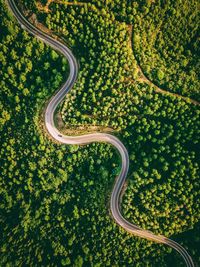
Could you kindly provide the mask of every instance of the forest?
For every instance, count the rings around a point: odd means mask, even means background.
[[[184,246],[192,256],[196,264],[200,264],[200,239],[198,234],[200,230],[200,203],[199,156],[200,120],[198,71],[199,67],[197,26],[199,21],[197,1],[169,1],[139,1],[97,0],[76,2],[58,1],[31,1],[17,3],[32,23],[41,22],[53,34],[65,41],[73,51],[79,61],[80,68],[78,80],[57,113],[67,131],[72,128],[71,134],[108,130],[120,138],[128,149],[130,157],[130,169],[122,202],[122,212],[126,219],[143,228],[172,238]],[[67,146],[53,143],[45,131],[42,118],[45,106],[48,100],[66,79],[69,71],[68,63],[56,52],[20,28],[7,6],[4,0],[0,0],[0,75],[1,79],[0,106],[1,155],[0,160],[0,236],[1,266],[121,266],[159,266],[185,266],[181,258],[169,248],[131,235],[116,225],[109,213],[109,200],[115,178],[120,169],[120,160],[117,153],[110,145],[97,143],[85,146]]]

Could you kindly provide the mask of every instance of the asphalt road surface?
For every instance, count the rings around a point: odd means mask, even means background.
[[[59,132],[55,126],[54,121],[54,115],[56,108],[73,86],[77,78],[78,72],[78,65],[76,59],[69,48],[64,44],[54,39],[33,25],[25,18],[16,5],[14,0],[8,0],[8,4],[12,12],[22,27],[24,29],[46,43],[66,57],[69,63],[70,71],[68,79],[55,95],[51,99],[46,109],[45,116],[45,125],[48,132],[53,138],[61,143],[68,144],[74,144],[78,145],[87,144],[94,142],[106,142],[112,144],[118,151],[121,156],[121,171],[115,182],[111,196],[110,205],[110,209],[113,217],[117,224],[124,228],[128,232],[137,236],[159,243],[165,244],[176,250],[182,257],[188,267],[195,267],[192,259],[186,250],[176,242],[161,235],[156,235],[149,231],[142,229],[135,225],[130,223],[125,219],[123,217],[120,211],[120,196],[129,168],[129,158],[127,150],[123,144],[119,139],[112,135],[104,133],[96,133],[77,136],[66,136]]]

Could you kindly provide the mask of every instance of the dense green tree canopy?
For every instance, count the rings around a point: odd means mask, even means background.
[[[38,1],[20,1],[19,5],[35,12],[36,18],[69,44],[79,60],[80,68],[78,81],[58,111],[58,118],[62,118],[68,134],[85,133],[86,131],[105,130],[111,131],[121,139],[128,149],[130,156],[130,170],[127,187],[122,202],[122,211],[127,220],[157,233],[172,237],[183,243],[197,262],[200,260],[198,235],[200,214],[199,154],[198,146],[200,133],[199,106],[178,96],[161,93],[156,87],[198,100],[199,94],[197,83],[197,18],[196,1],[116,1],[101,1],[93,0],[72,3],[70,5],[52,2],[47,13],[38,10]],[[43,125],[43,112],[46,102],[66,78],[68,73],[68,63],[57,53],[19,28],[6,6],[3,0],[0,0],[1,27],[0,44],[0,130],[1,134],[0,185],[0,246],[1,252],[0,265],[7,266],[160,266],[184,265],[180,259],[168,248],[130,235],[116,225],[110,216],[108,208],[110,195],[115,178],[120,169],[120,161],[115,151],[108,144],[93,144],[83,147],[54,144],[48,136]],[[48,1],[40,1],[44,6]]]

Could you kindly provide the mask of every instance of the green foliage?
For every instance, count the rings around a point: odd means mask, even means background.
[[[51,30],[63,35],[80,60],[80,71],[78,80],[62,107],[62,117],[67,125],[94,125],[109,126],[116,130],[130,152],[130,166],[129,182],[122,203],[122,211],[127,219],[142,227],[167,236],[178,234],[193,228],[188,234],[182,235],[182,239],[187,247],[191,248],[193,256],[199,259],[199,241],[197,237],[198,229],[200,199],[198,150],[200,114],[198,107],[175,97],[158,94],[147,84],[141,83],[141,74],[131,49],[129,28],[126,23],[133,23],[133,45],[134,51],[150,78],[172,91],[191,96],[197,96],[195,77],[190,89],[181,91],[183,72],[188,78],[187,86],[196,75],[196,62],[192,55],[196,48],[196,40],[189,56],[182,57],[184,52],[180,45],[180,40],[189,39],[188,35],[177,39],[177,48],[171,51],[170,57],[176,55],[175,66],[169,65],[169,72],[164,57],[157,56],[152,42],[148,42],[149,24],[154,29],[161,18],[155,15],[160,12],[163,18],[166,8],[170,6],[169,18],[176,22],[175,14],[181,7],[171,8],[174,4],[167,1],[163,12],[161,2],[145,1],[93,1],[81,5],[65,6],[51,3],[52,12],[45,14],[39,14],[33,1],[24,1],[25,7],[35,11]],[[65,59],[25,32],[20,30],[1,0],[0,10],[3,18],[0,22],[2,32],[0,36],[0,73],[1,77],[0,112],[1,149],[0,172],[0,198],[1,252],[0,266],[143,266],[166,266],[169,261],[181,267],[180,261],[170,254],[170,259],[165,259],[172,249],[129,235],[117,226],[108,213],[109,196],[116,176],[119,172],[120,164],[118,156],[108,144],[93,144],[84,147],[53,144],[46,136],[41,126],[41,109],[46,101],[61,84],[66,77],[67,64]],[[159,52],[168,40],[167,25],[172,24],[168,21],[163,23],[164,31],[159,34]],[[179,31],[183,31],[182,25],[192,28],[192,36],[196,29],[193,25],[187,26],[183,17]],[[176,34],[171,27],[170,35],[174,43]],[[171,72],[175,77],[172,85]],[[177,67],[178,62],[182,62],[181,68]]]
[[[164,78],[164,72],[162,70],[158,70],[157,73],[157,77],[160,81],[161,80]]]
[[[139,1],[139,4],[137,8],[137,15],[129,22],[133,24],[134,38],[133,49],[139,63],[148,78],[153,81],[164,89],[200,100],[199,73],[200,63],[198,54],[199,54],[198,26],[200,21],[198,1],[194,0],[188,0],[184,1],[180,0],[175,1],[171,0],[165,1],[150,1],[149,10],[144,16],[143,8],[142,10],[143,1]],[[164,75],[158,75],[161,69]]]

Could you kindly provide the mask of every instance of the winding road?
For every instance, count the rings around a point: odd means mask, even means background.
[[[119,139],[112,135],[104,133],[96,133],[77,136],[66,136],[59,132],[55,126],[54,121],[54,115],[56,108],[73,86],[77,78],[78,72],[78,65],[76,59],[69,48],[64,44],[54,39],[30,23],[19,10],[14,0],[7,0],[10,8],[12,12],[22,27],[24,29],[49,45],[54,49],[58,51],[66,57],[69,63],[70,71],[68,79],[56,94],[51,99],[45,111],[45,125],[47,130],[52,137],[60,143],[69,144],[74,144],[78,145],[87,144],[94,142],[106,142],[112,144],[118,151],[121,156],[121,171],[115,182],[111,196],[110,209],[115,222],[128,232],[137,236],[167,245],[176,250],[182,257],[188,267],[195,267],[192,259],[186,250],[176,242],[161,235],[156,235],[149,231],[142,229],[126,220],[122,215],[120,211],[120,196],[129,168],[129,158],[127,150],[123,144]]]

